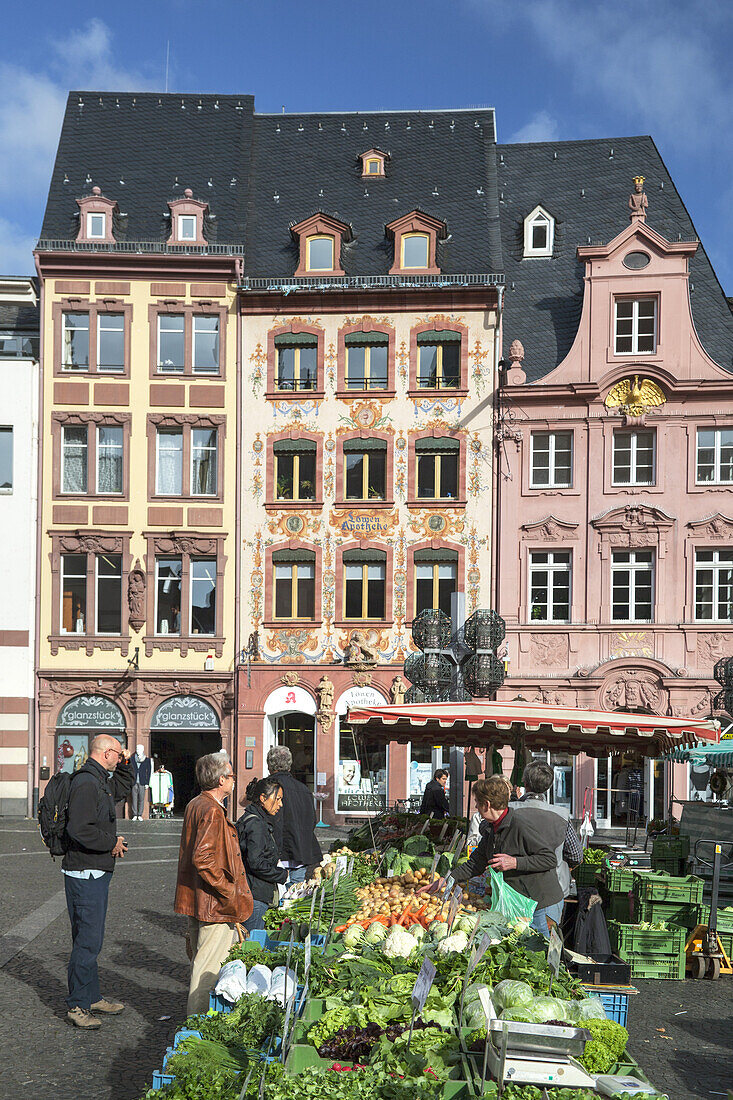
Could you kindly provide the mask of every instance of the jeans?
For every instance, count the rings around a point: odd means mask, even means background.
[[[307,868],[304,864],[303,866],[289,869],[289,875],[286,886],[297,882],[304,882],[306,876]]]
[[[559,927],[561,923],[564,906],[564,900],[542,908],[536,907],[530,927],[545,936],[549,938],[550,933],[547,921],[548,916]]]
[[[89,1011],[92,1005],[102,999],[100,989],[97,964],[97,958],[102,948],[110,882],[113,872],[106,872],[102,877],[82,879],[64,876],[67,905],[71,924],[73,946],[68,966],[68,985],[69,995],[66,1000],[69,1010],[78,1007]]]
[[[248,932],[265,928],[263,918],[265,912],[272,907],[271,905],[253,898],[253,911],[249,919],[243,923]]]

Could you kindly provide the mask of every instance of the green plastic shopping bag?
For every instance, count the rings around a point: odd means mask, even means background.
[[[514,889],[504,879],[503,874],[489,867],[491,887],[491,908],[500,912],[508,922],[513,924],[519,922],[525,925],[531,923],[537,903]]]

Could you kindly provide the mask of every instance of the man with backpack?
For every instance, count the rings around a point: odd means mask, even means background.
[[[81,1029],[97,1029],[102,1025],[95,1013],[118,1014],[125,1005],[104,998],[100,990],[97,963],[103,940],[109,887],[116,859],[124,857],[127,847],[124,837],[117,836],[115,803],[129,797],[134,778],[127,754],[114,736],[103,734],[92,739],[88,761],[72,776],[68,789],[68,808],[66,812],[65,849],[62,865],[73,944],[68,970],[67,1020]]]

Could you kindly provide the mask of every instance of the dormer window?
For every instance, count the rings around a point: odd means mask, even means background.
[[[94,186],[90,194],[76,200],[79,207],[79,227],[77,241],[82,242],[104,242],[113,244],[115,240],[113,233],[113,214],[118,208],[116,201],[105,197],[98,186]]]
[[[378,149],[371,149],[359,155],[362,163],[362,177],[367,177],[377,178],[385,176],[385,161],[389,155]]]
[[[186,188],[182,197],[168,202],[171,218],[171,233],[167,241],[169,245],[184,244],[204,246],[206,242],[204,235],[204,216],[208,209],[207,203],[194,199],[192,189]]]
[[[316,275],[341,276],[345,274],[341,264],[342,242],[351,240],[352,236],[350,226],[323,213],[318,213],[301,222],[291,226],[291,233],[298,245],[299,253],[299,262],[294,274],[298,276]]]
[[[106,233],[106,215],[103,213],[87,213],[87,237],[90,239],[105,239]]]
[[[440,274],[440,269],[437,263],[437,239],[444,239],[447,235],[445,223],[418,210],[414,211],[392,222],[386,226],[387,233],[394,237],[394,261],[389,274]]]
[[[411,233],[402,235],[402,243],[401,268],[406,269],[426,269],[429,263],[430,239],[427,233]]]
[[[321,234],[308,237],[306,241],[306,267],[309,272],[331,272],[334,267],[334,236]]]
[[[539,205],[524,220],[524,257],[551,257],[553,252],[554,238],[554,220],[550,214]]]
[[[179,215],[178,220],[178,238],[182,241],[195,241],[196,237],[196,217],[191,215]]]

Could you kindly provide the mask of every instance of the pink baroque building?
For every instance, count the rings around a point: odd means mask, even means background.
[[[587,183],[582,193],[552,168],[570,146],[506,147],[499,168],[508,295],[503,319],[505,355],[496,410],[495,606],[507,622],[508,674],[500,696],[593,708],[637,710],[674,715],[708,715],[716,686],[711,676],[715,660],[733,653],[733,329],[725,297],[651,140],[631,138],[614,151],[611,143],[571,143],[585,162],[585,174],[574,167],[572,182]],[[556,776],[554,796],[579,816],[590,804],[600,825],[625,823],[629,789],[639,789],[643,818],[659,817],[672,799],[708,798],[707,776],[690,772],[689,764],[551,754]],[[631,163],[645,168],[647,181],[629,170]],[[605,243],[592,240],[605,230]]]

